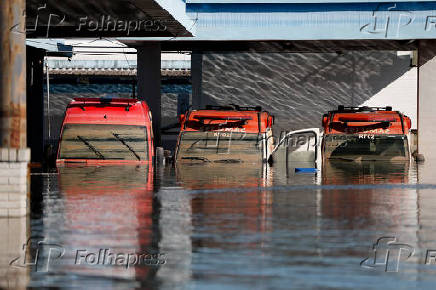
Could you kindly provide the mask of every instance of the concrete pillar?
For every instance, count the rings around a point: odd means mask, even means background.
[[[27,200],[28,169],[27,164],[30,159],[30,150],[26,149],[26,65],[25,20],[25,0],[2,0],[0,12],[0,217],[13,217],[26,215],[28,211]]]
[[[188,93],[180,93],[179,95],[178,93],[177,104],[177,116],[180,116],[181,114],[185,114],[188,109],[189,111],[189,105],[190,107],[189,100],[190,97]]]
[[[26,66],[25,23],[24,11],[25,9],[25,1],[21,0],[2,0],[2,7],[0,13],[0,51],[1,55],[0,78],[0,147],[13,148],[26,148]]]
[[[418,54],[419,61],[418,74],[418,119],[418,152],[424,155],[425,159],[436,159],[436,151],[434,150],[436,142],[436,116],[434,108],[436,107],[436,40],[420,40]]]
[[[417,106],[418,112],[417,116],[418,122],[418,152],[424,155],[426,161],[417,167],[417,181],[421,184],[430,184],[434,183],[434,175],[436,171],[436,154],[435,150],[436,132],[436,116],[435,112],[436,102],[436,40],[420,40],[418,50],[418,102]],[[417,235],[420,243],[420,248],[427,249],[431,248],[435,237],[433,216],[436,208],[435,203],[425,202],[433,199],[434,191],[430,189],[417,189],[418,218],[420,225]]]
[[[193,109],[199,109],[204,108],[206,104],[204,104],[202,96],[202,83],[203,61],[203,56],[202,52],[193,51],[191,57],[191,71],[192,93],[192,105]]]
[[[44,52],[43,50],[31,47],[27,47],[26,51],[27,53],[26,69],[27,79],[27,108],[29,108],[27,111],[27,143],[32,152],[32,162],[42,163],[44,158],[44,100],[43,84],[44,82],[44,73],[43,69],[44,65]]]
[[[137,68],[138,90],[138,99],[146,101],[152,112],[153,122],[154,141],[156,147],[161,146],[161,78],[161,47],[159,42],[148,42],[137,49]]]
[[[30,151],[26,149],[26,70],[25,19],[24,15],[25,7],[25,0],[2,0],[0,12],[0,233],[0,278],[0,288],[25,289],[28,281],[28,269],[21,267],[13,267],[8,264],[23,254],[22,245],[26,242],[28,221],[27,190],[28,171],[27,163],[30,158]]]

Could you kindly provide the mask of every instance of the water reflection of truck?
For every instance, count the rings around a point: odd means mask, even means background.
[[[273,148],[273,137],[272,130],[273,118],[268,112],[264,111],[259,107],[243,107],[232,105],[230,106],[208,106],[203,110],[190,110],[186,114],[181,116],[181,129],[178,140],[175,155],[176,162],[193,163],[254,163],[268,160]]]
[[[257,233],[261,236],[253,241],[243,240],[239,243],[232,242],[232,246],[239,245],[248,248],[255,248],[262,244],[265,238],[264,234],[271,231],[272,204],[273,192],[265,188],[272,185],[270,173],[268,169],[268,164],[259,164],[262,166],[255,166],[246,163],[228,164],[213,164],[213,166],[206,166],[199,164],[176,163],[176,175],[178,183],[185,189],[194,190],[201,190],[201,193],[190,192],[190,200],[194,227],[201,228],[212,226],[216,235],[231,235],[235,233],[235,229],[243,229],[244,233]],[[213,238],[202,240],[202,246],[211,248],[222,247],[223,243]],[[194,248],[198,243],[199,239],[194,237],[193,242]],[[203,191],[212,190],[204,195]]]
[[[342,160],[330,159],[323,163],[322,184],[329,185],[321,190],[319,206],[319,215],[328,220],[330,225],[335,222],[337,227],[348,229],[354,228],[363,231],[371,229],[376,225],[380,226],[385,225],[393,232],[399,231],[404,234],[413,236],[416,232],[412,224],[416,223],[417,201],[416,196],[416,190],[406,189],[392,186],[396,184],[416,183],[416,168],[408,160],[400,161],[372,161],[350,162]],[[345,189],[340,185],[348,185]],[[358,185],[371,185],[367,187]],[[405,230],[404,226],[405,222],[407,225]],[[377,188],[377,184],[382,186]]]
[[[151,113],[146,103],[135,99],[91,98],[77,98],[70,102],[67,108],[62,126],[56,163],[60,165],[67,163],[102,163],[106,164],[133,163],[145,163],[151,161],[154,155]]]
[[[82,260],[75,262],[76,255],[64,256],[62,263],[56,270],[62,273],[67,273],[84,277],[82,282],[88,282],[85,277],[111,277],[115,279],[136,280],[154,279],[158,267],[151,267],[142,263],[128,267],[115,263],[108,253],[149,253],[152,249],[158,252],[157,225],[157,219],[152,216],[160,210],[154,209],[153,196],[153,167],[149,164],[135,164],[115,166],[88,166],[81,164],[73,164],[76,166],[68,166],[58,167],[59,198],[55,216],[60,218],[55,221],[61,224],[62,235],[56,234],[54,238],[60,238],[59,244],[75,253],[79,250],[97,253],[101,258],[94,264],[87,263]],[[104,249],[108,250],[103,253]]]

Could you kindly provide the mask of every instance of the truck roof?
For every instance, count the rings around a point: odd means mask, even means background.
[[[242,108],[238,110],[208,109],[202,110],[193,110],[188,112],[185,119],[182,123],[182,131],[228,131],[252,133],[264,133],[268,127],[271,127],[272,123],[272,116],[270,116],[268,112],[247,108]]]
[[[108,124],[131,125],[143,125],[150,122],[148,115],[150,111],[146,103],[135,99],[111,98],[75,98],[68,104],[65,115],[64,123],[89,124]]]
[[[351,134],[356,133],[379,134],[406,134],[410,131],[411,123],[410,118],[397,111],[392,111],[391,107],[382,108],[376,107],[346,107],[340,106],[338,110],[332,111],[328,114],[324,116],[323,124],[326,134]]]

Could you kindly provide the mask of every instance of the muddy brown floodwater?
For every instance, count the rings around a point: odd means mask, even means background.
[[[29,287],[66,287],[174,289],[227,289],[350,288],[407,289],[411,287],[433,288],[436,281],[436,264],[431,251],[436,249],[436,184],[431,161],[418,166],[414,163],[365,162],[328,162],[319,172],[298,174],[284,163],[270,167],[263,165],[224,164],[205,165],[199,164],[154,169],[150,166],[116,166],[61,168],[56,172],[32,175],[32,212],[28,234],[34,240],[44,240],[44,244],[39,244],[38,264],[22,274],[27,276]],[[29,253],[35,255],[37,246],[29,246]],[[378,251],[377,264],[374,264],[374,251]],[[380,237],[379,246],[372,247]]]

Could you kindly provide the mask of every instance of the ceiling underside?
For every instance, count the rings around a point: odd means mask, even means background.
[[[193,36],[185,27],[166,10],[159,5],[157,1],[149,0],[94,0],[90,1],[74,0],[48,0],[44,2],[33,0],[26,0],[26,25],[28,38],[52,38],[111,37],[176,37],[180,36],[187,37]]]

